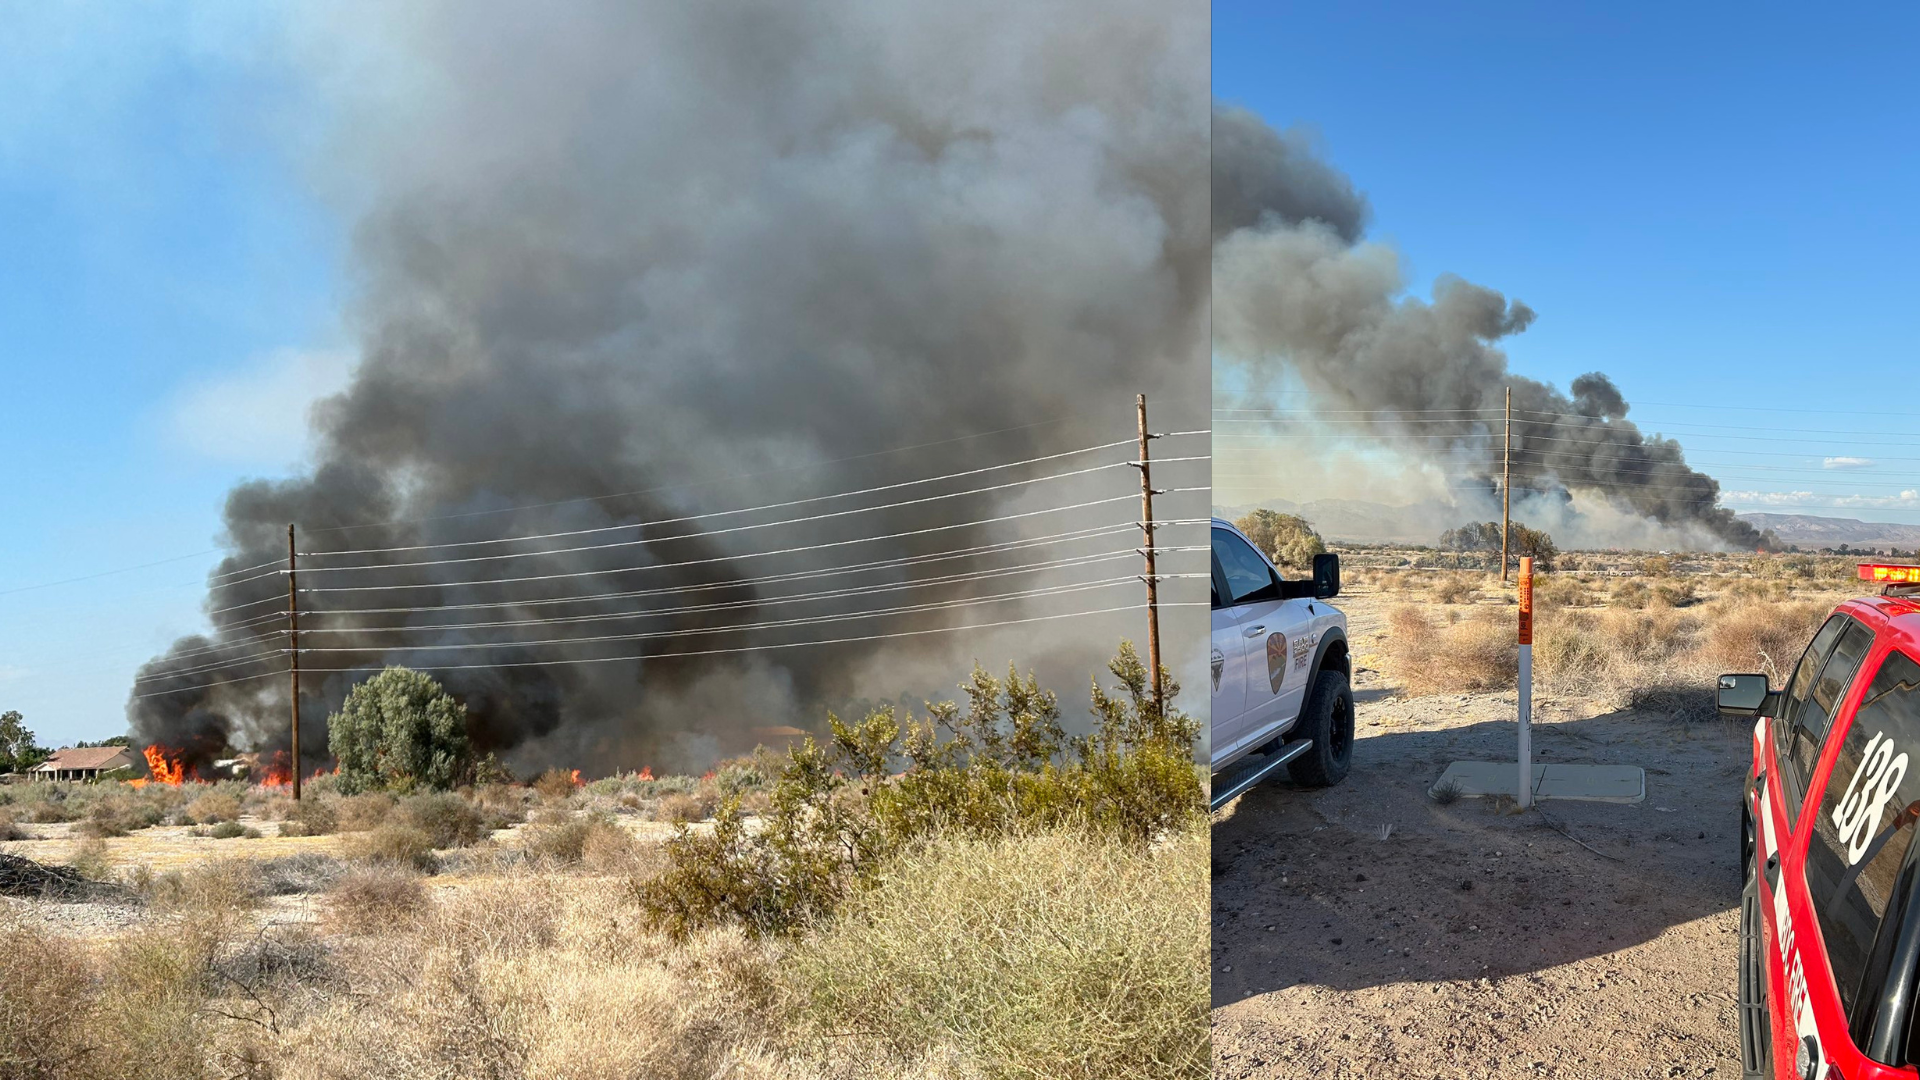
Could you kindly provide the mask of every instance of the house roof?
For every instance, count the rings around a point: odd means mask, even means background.
[[[47,760],[32,770],[36,772],[66,770],[112,769],[121,765],[133,765],[137,761],[127,747],[108,746],[104,747],[69,748],[57,751]]]

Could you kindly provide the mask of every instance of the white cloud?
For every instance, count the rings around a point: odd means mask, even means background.
[[[1823,467],[1827,469],[1859,469],[1872,467],[1876,462],[1868,458],[1849,456],[1832,456],[1824,458]]]
[[[167,426],[174,437],[195,453],[222,461],[282,465],[304,456],[308,445],[308,411],[314,402],[345,387],[356,358],[347,351],[277,350],[242,370],[188,387],[175,396],[167,410]]]

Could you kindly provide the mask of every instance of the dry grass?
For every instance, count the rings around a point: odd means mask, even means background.
[[[343,856],[355,862],[409,867],[424,871],[432,869],[436,866],[432,839],[425,831],[409,825],[382,825],[370,830],[352,834],[345,838],[340,849]]]
[[[410,925],[428,910],[430,901],[418,874],[408,869],[388,865],[363,867],[341,876],[327,893],[325,911],[326,924],[336,932],[359,935],[382,933]]]
[[[1564,573],[1544,575],[1537,581],[1534,655],[1537,686],[1550,692],[1614,698],[1619,704],[1696,717],[1712,715],[1709,682],[1718,672],[1764,671],[1779,685],[1834,604],[1846,595],[1779,580],[1682,574],[1674,560],[1654,556],[1636,567],[1637,572],[1661,571],[1651,582],[1637,578],[1615,580],[1599,607],[1590,583]],[[1425,605],[1401,605],[1388,611],[1384,667],[1405,690],[1414,694],[1482,691],[1512,687],[1516,668],[1515,618],[1510,608],[1485,606],[1464,612]]]
[[[891,1046],[951,1046],[990,1075],[1097,1079],[1128,1075],[1207,1076],[1209,973],[1191,962],[1208,949],[1208,836],[1185,833],[1148,855],[1122,845],[1062,832],[1027,837],[939,844],[914,856],[856,904],[854,914],[796,948],[788,975],[812,1023],[825,1032],[855,1032],[884,1061]],[[1099,1015],[1097,1034],[1086,1022]]]
[[[1403,687],[1416,694],[1494,690],[1513,685],[1518,655],[1510,616],[1501,609],[1490,608],[1466,614],[1452,613],[1438,617],[1418,606],[1400,606],[1389,612],[1388,663]]]

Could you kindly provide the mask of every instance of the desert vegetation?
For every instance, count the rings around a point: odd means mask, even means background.
[[[1835,603],[1860,592],[1852,560],[1804,555],[1588,553],[1562,554],[1559,569],[1535,576],[1535,677],[1537,690],[1660,708],[1690,718],[1712,716],[1710,680],[1723,671],[1762,671],[1780,683]],[[1396,684],[1413,694],[1502,690],[1513,686],[1517,661],[1513,586],[1486,571],[1423,564],[1446,556],[1417,549],[1390,552],[1374,548],[1348,572],[1348,580],[1384,602],[1386,629],[1379,661]]]
[[[1304,518],[1262,508],[1236,520],[1234,524],[1262,551],[1283,569],[1299,570],[1311,568],[1313,557],[1327,550],[1324,541]]]
[[[0,900],[0,1076],[44,1078],[143,1077],[1201,1077],[1209,1070],[1205,795],[1190,753],[1195,721],[1150,701],[1144,666],[1126,646],[1093,690],[1091,731],[1070,737],[1056,697],[1029,677],[973,672],[964,703],[935,703],[923,718],[880,709],[858,719],[831,718],[826,740],[721,763],[703,777],[626,774],[582,782],[569,772],[435,790],[425,785],[318,777],[297,804],[280,789],[240,784],[29,784],[0,788],[19,852],[49,849],[55,833],[100,894],[88,900]],[[130,913],[106,932],[62,923],[76,910],[104,906]],[[142,859],[161,842],[197,846],[191,859]],[[125,831],[82,839],[77,823],[103,820]]]

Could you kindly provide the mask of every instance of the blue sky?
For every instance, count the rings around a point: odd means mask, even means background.
[[[1734,506],[1920,522],[1920,450],[1912,299],[1920,289],[1920,217],[1911,204],[1920,181],[1920,77],[1910,57],[1920,17],[1895,8],[1871,18],[1774,5],[1419,5],[1253,4],[1214,4],[1214,85],[1217,98],[1251,108],[1276,126],[1315,129],[1325,155],[1370,196],[1373,238],[1399,248],[1418,296],[1438,273],[1453,272],[1526,301],[1539,317],[1508,349],[1515,370],[1562,385],[1587,370],[1607,371],[1635,406],[1631,418],[1681,439],[1693,460],[1731,491],[1772,493]],[[1856,504],[1830,512],[1809,505]]]
[[[239,477],[282,473],[302,457],[303,403],[337,381],[349,361],[336,313],[340,223],[311,197],[299,163],[318,116],[298,85],[280,76],[281,30],[252,6],[141,5],[138,18],[101,6],[0,2],[0,333],[0,382],[6,389],[0,448],[6,463],[0,508],[0,709],[20,709],[43,741],[53,745],[123,732],[125,696],[135,667],[183,632],[195,630],[225,491]],[[179,556],[162,565],[71,584],[35,586]]]

